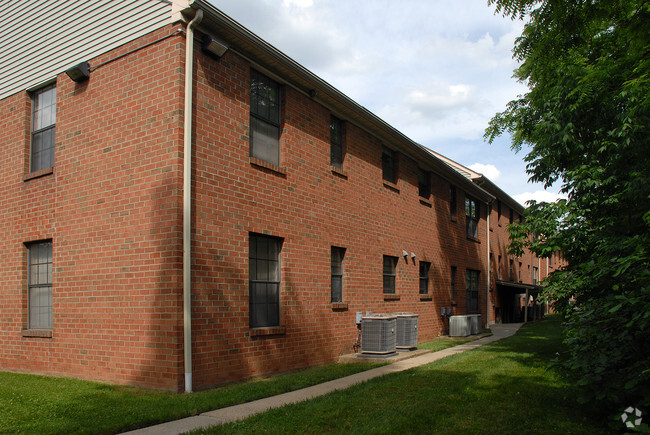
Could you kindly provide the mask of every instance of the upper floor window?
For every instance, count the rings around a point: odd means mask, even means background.
[[[52,329],[52,276],[53,272],[52,265],[52,241],[33,243],[28,246],[28,329]]]
[[[497,200],[497,224],[501,225],[500,224],[500,223],[502,212],[502,204],[500,200]]]
[[[345,253],[345,248],[335,247],[331,247],[331,302],[343,302],[342,293],[343,269],[343,260]]]
[[[281,125],[280,120],[280,85],[268,77],[252,69],[251,74],[250,128],[250,156],[279,166],[280,158],[280,151],[279,142]]]
[[[391,150],[391,149],[384,146],[382,149],[382,176],[384,180],[394,184],[397,179],[397,165],[395,151]]]
[[[331,150],[330,154],[331,158],[331,165],[337,168],[342,169],[343,163],[343,124],[341,120],[333,116],[332,115],[330,123],[330,138]]]
[[[514,213],[513,209],[510,209],[509,214],[509,223],[512,224],[513,224],[514,218]]]
[[[431,194],[431,173],[420,168],[418,170],[418,180],[419,196],[426,199],[429,199]]]
[[[251,234],[249,241],[249,306],[250,328],[280,326],[280,254],[282,239],[263,235]]]
[[[388,294],[392,294],[396,293],[396,269],[398,258],[396,257],[384,255],[383,258],[383,293]]]
[[[56,110],[56,89],[55,85],[50,85],[36,91],[32,95],[32,114],[31,137],[31,152],[30,171],[33,172],[52,167],[54,166],[55,136]]]
[[[457,197],[456,188],[454,185],[450,185],[449,192],[450,197],[449,201],[450,207],[450,217],[453,219],[457,218],[456,217],[457,203]]]
[[[431,263],[421,261],[419,264],[419,293],[425,295],[429,293],[429,274]]]
[[[536,285],[538,280],[538,267],[533,267],[533,271],[532,282],[533,285]]]
[[[466,196],[465,202],[466,222],[467,235],[471,237],[478,238],[479,207],[479,203],[473,197]]]

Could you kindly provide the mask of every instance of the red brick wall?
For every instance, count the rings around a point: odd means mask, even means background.
[[[30,98],[24,91],[0,101],[3,158],[0,162],[0,249],[3,255],[0,264],[0,369],[65,375],[176,390],[182,386],[182,332],[180,324],[181,203],[183,38],[178,35],[96,69],[86,83],[75,84],[63,73],[57,77],[57,112],[55,166],[52,174],[23,182],[29,171],[30,124]],[[43,239],[53,239],[53,329],[51,338],[24,337],[21,331],[27,328],[27,264],[25,243]],[[90,61],[91,67],[172,32],[170,26]]]
[[[533,283],[533,268],[538,267],[537,284],[559,267],[559,262],[553,263],[544,258],[541,259],[526,249],[523,255],[518,257],[508,253],[509,235],[507,228],[510,222],[510,208],[502,203],[502,213],[499,219],[497,204],[495,200],[490,217],[490,249],[491,285],[491,300],[493,304],[491,316],[492,321],[495,317],[494,308],[499,308],[501,304],[496,292],[496,280],[509,281],[530,285]],[[518,220],[520,215],[514,211],[514,221]],[[510,265],[511,259],[513,263],[512,272]],[[526,293],[523,288],[520,293]]]
[[[456,220],[449,218],[449,182],[433,173],[431,201],[421,203],[417,186],[418,163],[400,154],[397,184],[386,187],[381,176],[381,141],[350,123],[346,124],[343,174],[333,172],[329,165],[329,110],[296,90],[285,85],[280,169],[274,170],[252,163],[249,157],[249,64],[231,51],[218,61],[203,56],[197,47],[195,66],[193,253],[193,368],[196,389],[248,377],[336,361],[340,354],[350,353],[356,337],[355,312],[413,312],[419,315],[419,341],[426,341],[446,332],[449,323],[440,316],[440,308],[454,305],[454,314],[465,314],[465,270],[480,270],[479,307],[485,319],[487,258],[486,206],[482,203],[478,241],[466,238],[463,190],[458,187]],[[177,35],[92,71],[90,81],[76,85],[61,73],[57,81],[56,163],[53,174],[27,181],[29,149],[30,99],[24,92],[0,101],[3,117],[0,214],[2,260],[0,264],[0,369],[66,375],[175,390],[183,389],[182,328],[182,136],[184,39]],[[283,238],[281,263],[281,334],[257,335],[249,327],[248,270],[248,234],[261,233]],[[26,242],[52,238],[54,257],[52,338],[22,337],[26,324]],[[330,246],[345,247],[343,297],[346,308],[334,308],[330,302]],[[385,298],[382,291],[382,255],[400,256],[397,271],[397,301]],[[93,66],[173,32],[167,27],[89,62]],[[419,261],[430,261],[430,298],[419,295]],[[450,300],[450,266],[457,266],[455,302]]]
[[[217,62],[197,52],[195,198],[194,378],[197,388],[262,374],[335,361],[340,354],[350,353],[357,334],[355,316],[357,311],[378,313],[411,312],[419,314],[419,340],[429,340],[447,331],[448,324],[440,317],[440,308],[450,306],[450,266],[458,266],[455,314],[465,313],[465,268],[481,270],[479,306],[485,316],[486,274],[486,205],[482,204],[478,242],[465,237],[464,192],[458,187],[457,221],[449,219],[449,182],[435,175],[432,181],[433,194],[429,206],[421,203],[418,196],[417,163],[400,154],[396,188],[384,186],[381,173],[381,141],[350,123],[345,123],[345,156],[342,175],[330,169],[330,111],[289,86],[284,86],[281,144],[281,166],[277,171],[251,163],[249,156],[249,63],[230,52]],[[261,233],[283,238],[281,258],[281,334],[253,336],[248,319],[248,234]],[[348,309],[334,310],[330,302],[330,246],[345,247],[343,297]],[[382,290],[382,255],[400,256],[397,271],[397,300],[385,300]],[[419,260],[431,262],[431,300],[422,300],[419,294]],[[409,253],[408,262],[400,255],[404,249]],[[410,252],[416,253],[415,261],[411,261]]]

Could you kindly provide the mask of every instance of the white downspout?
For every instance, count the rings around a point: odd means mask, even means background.
[[[192,261],[191,252],[191,204],[192,196],[191,185],[192,163],[192,105],[193,63],[194,27],[200,23],[203,17],[203,11],[198,9],[192,21],[187,24],[186,37],[185,80],[184,129],[183,206],[183,306],[185,391],[187,393],[192,393],[192,333],[191,328],[192,316],[191,295],[192,297],[191,266]]]

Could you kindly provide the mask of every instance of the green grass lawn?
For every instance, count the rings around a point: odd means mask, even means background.
[[[598,423],[575,400],[575,390],[546,368],[547,363],[561,348],[559,340],[559,320],[554,319],[524,327],[516,336],[406,372],[390,375],[305,403],[272,411],[237,424],[218,427],[213,432],[329,433],[440,433],[456,431],[483,433],[599,433]],[[375,363],[326,366],[191,394],[177,394],[70,379],[0,372],[0,433],[114,433],[198,414],[203,412],[294,390],[376,367]],[[442,338],[418,346],[425,349],[438,350],[472,340]]]
[[[198,414],[203,412],[295,390],[377,367],[376,363],[358,364],[336,364],[227,386],[212,390],[190,394],[180,394],[91,382],[73,379],[0,372],[0,433],[55,434],[86,433],[104,434],[114,433]]]
[[[553,318],[539,323],[525,326],[515,336],[411,370],[382,377],[354,387],[303,403],[270,411],[238,423],[218,427],[201,433],[331,433],[474,433],[513,434],[530,433],[587,434],[609,433],[597,416],[590,414],[588,407],[580,405],[576,399],[576,389],[562,380],[558,374],[548,368],[548,362],[561,351],[559,319]]]

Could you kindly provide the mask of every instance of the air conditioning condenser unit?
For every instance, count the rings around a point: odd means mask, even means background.
[[[374,314],[363,318],[361,323],[362,329],[361,353],[368,354],[388,354],[396,352],[396,316],[392,314]]]

